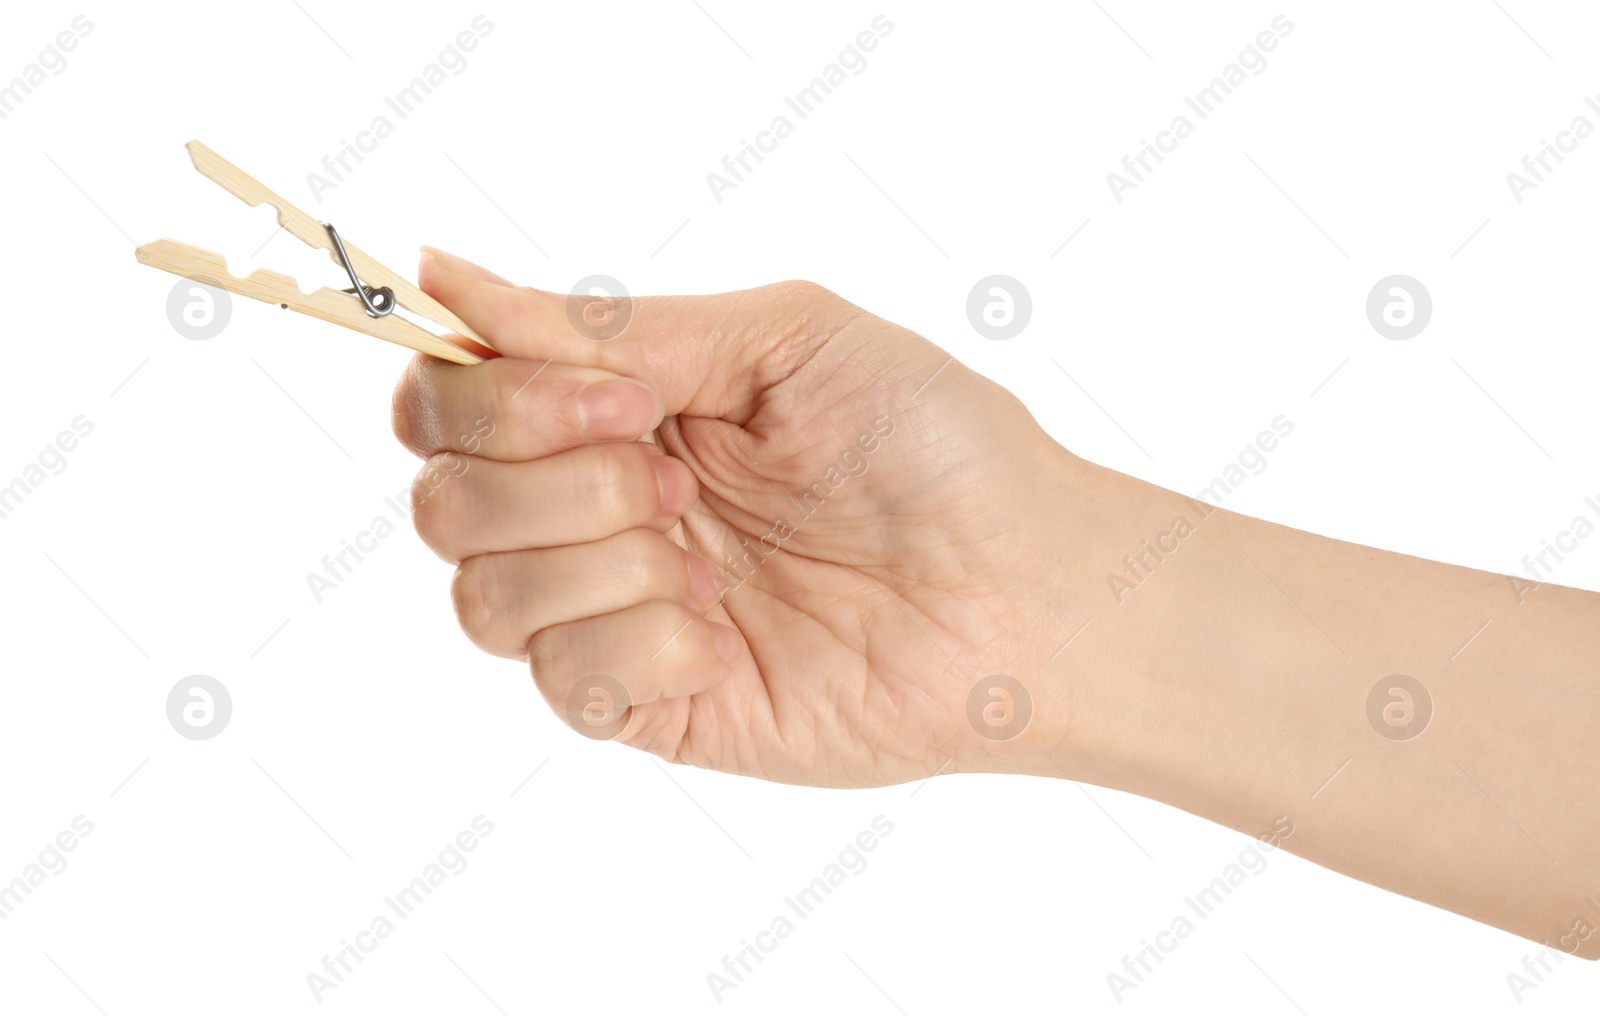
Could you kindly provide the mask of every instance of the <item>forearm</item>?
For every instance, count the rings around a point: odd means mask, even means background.
[[[1599,958],[1600,884],[1600,808],[1595,807],[1600,771],[1600,595],[1561,587],[1516,588],[1506,577],[1358,546],[1239,516],[1092,466],[1091,487],[1127,506],[1095,543],[1110,554],[1098,584],[1087,574],[1078,595],[1098,597],[1078,660],[1063,654],[1056,671],[1084,684],[1071,697],[1078,715],[1070,738],[1100,782],[1161,800],[1256,836],[1286,815],[1295,830],[1281,845],[1335,870],[1589,958]],[[1156,540],[1181,517],[1193,525],[1187,536]]]

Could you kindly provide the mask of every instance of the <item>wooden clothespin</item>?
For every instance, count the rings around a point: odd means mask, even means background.
[[[404,278],[341,238],[332,225],[314,219],[201,143],[192,140],[186,146],[196,169],[250,206],[269,204],[276,210],[279,226],[309,246],[328,250],[333,261],[346,271],[353,286],[343,291],[321,288],[307,296],[292,277],[263,268],[242,279],[229,273],[224,256],[167,238],[137,247],[135,254],[141,263],[247,297],[274,304],[456,363],[473,364],[495,355],[488,343],[456,315]],[[437,335],[404,318],[392,314],[397,305],[460,336],[459,340]]]

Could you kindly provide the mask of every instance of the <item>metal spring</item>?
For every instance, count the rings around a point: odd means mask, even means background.
[[[392,314],[397,304],[392,289],[388,287],[370,287],[361,282],[351,264],[345,248],[335,226],[325,222],[321,224],[326,228],[353,287],[342,291],[353,294],[359,298],[369,317],[378,318]]]

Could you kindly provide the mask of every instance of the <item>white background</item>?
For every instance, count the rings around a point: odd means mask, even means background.
[[[256,4],[10,5],[0,35],[0,81],[18,72],[81,12],[94,30],[0,125],[9,333],[0,386],[0,486],[13,480],[79,414],[94,431],[0,526],[5,656],[0,704],[0,882],[14,878],[78,814],[95,830],[0,926],[0,1012],[572,1011],[946,1013],[978,1011],[1571,1012],[1600,987],[1600,968],[1569,959],[1518,1004],[1505,978],[1536,945],[1277,854],[1119,1005],[1105,979],[1250,841],[1153,802],[1060,780],[960,776],[871,791],[806,790],[663,766],[647,755],[579,738],[547,711],[521,665],[478,654],[456,630],[447,568],[402,527],[318,604],[305,579],[406,489],[417,465],[389,434],[389,396],[406,351],[241,298],[220,337],[191,342],[167,323],[172,277],[135,264],[133,245],[166,235],[227,253],[236,274],[266,264],[315,285],[341,282],[333,266],[193,171],[181,145],[197,137],[402,272],[428,242],[551,290],[603,271],[639,292],[709,292],[804,276],[921,333],[1020,395],[1054,436],[1086,458],[1194,494],[1279,413],[1296,429],[1227,506],[1314,532],[1507,573],[1600,495],[1594,450],[1594,218],[1600,139],[1588,139],[1519,204],[1504,179],[1600,93],[1599,13],[1578,3],[1136,5],[1125,0],[1056,3],[740,5],[728,1],[461,6],[272,1]],[[1267,62],[1119,205],[1104,179],[1281,13],[1295,25]],[[705,980],[879,814],[893,835],[719,1007]],[[745,182],[716,202],[704,178],[882,13],[894,32]],[[479,814],[494,833],[319,1006],[305,980]],[[482,12],[493,32],[344,182],[316,201],[306,179]],[[1364,316],[1367,290],[1394,272],[1417,277],[1433,295],[1433,321],[1409,342],[1381,338]],[[189,674],[213,675],[231,691],[233,720],[213,741],[179,738],[165,716],[167,692]],[[1033,320],[1015,340],[979,338],[964,311],[974,281],[1012,274],[1032,292]],[[1556,581],[1597,588],[1600,538],[1567,557]]]

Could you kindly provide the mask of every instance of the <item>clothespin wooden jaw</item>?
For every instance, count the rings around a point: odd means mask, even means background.
[[[265,203],[275,208],[280,227],[309,246],[329,250],[330,258],[349,274],[354,288],[342,291],[323,287],[306,296],[292,277],[263,268],[242,279],[230,273],[224,256],[168,238],[138,246],[135,253],[141,263],[247,297],[271,303],[457,363],[472,364],[494,355],[493,350],[471,327],[400,274],[394,272],[339,235],[332,227],[308,215],[200,142],[191,140],[186,147],[197,170],[252,207]],[[435,334],[406,319],[391,314],[395,304],[462,337],[457,342]]]

